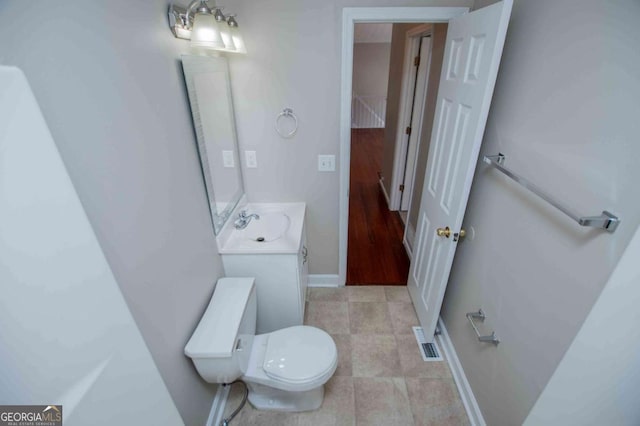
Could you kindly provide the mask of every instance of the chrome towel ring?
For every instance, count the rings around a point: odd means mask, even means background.
[[[298,126],[298,121],[297,117],[291,108],[285,108],[277,115],[275,123],[275,128],[279,135],[284,138],[290,138],[297,132]],[[281,128],[281,120],[284,118],[291,118],[294,122],[293,129],[287,133],[283,132]]]

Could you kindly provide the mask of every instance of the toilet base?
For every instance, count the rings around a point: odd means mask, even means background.
[[[248,400],[256,409],[263,410],[286,412],[295,412],[310,411],[318,409],[322,405],[324,394],[324,384],[308,391],[294,392],[281,390],[255,383],[247,382],[248,390]]]

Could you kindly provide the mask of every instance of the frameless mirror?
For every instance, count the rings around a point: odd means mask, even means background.
[[[217,236],[236,205],[244,194],[239,158],[228,65],[226,59],[221,57],[195,56],[183,55],[182,62],[202,169],[206,187],[215,234]]]

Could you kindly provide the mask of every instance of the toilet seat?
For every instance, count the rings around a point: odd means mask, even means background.
[[[307,326],[295,326],[279,330],[269,334],[262,367],[266,375],[273,380],[290,384],[307,384],[319,381],[323,383],[330,378],[337,366],[337,350],[334,342],[330,335],[318,328]]]

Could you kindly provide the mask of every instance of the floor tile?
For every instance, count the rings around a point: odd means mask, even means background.
[[[408,290],[406,286],[385,286],[384,289],[387,301],[392,302],[402,302],[411,303],[411,301]]]
[[[308,412],[298,413],[299,426],[316,426],[320,425],[333,426],[350,426],[355,425],[355,404],[353,378],[349,377],[341,377],[335,376],[325,384],[325,393],[323,403],[319,410]]]
[[[350,333],[354,334],[393,334],[393,329],[386,302],[349,302]]]
[[[403,302],[388,302],[388,309],[394,334],[408,334],[413,335],[413,326],[419,326],[419,322],[412,304]]]
[[[452,374],[446,361],[424,361],[414,335],[395,335],[403,377],[409,377],[438,378],[452,378]]]
[[[352,376],[352,355],[351,336],[348,334],[334,334],[332,337],[336,345],[338,353],[338,365],[336,370],[333,376]]]
[[[407,378],[405,378],[408,391],[411,408],[416,425],[442,426],[449,425],[468,425],[469,421],[455,385],[452,379]]]
[[[338,366],[334,375],[325,386],[325,398],[319,410],[301,413],[284,413],[255,410],[248,402],[231,424],[236,425],[334,426],[375,425],[465,425],[469,422],[448,365],[445,361],[423,361],[411,327],[419,324],[406,287],[375,286],[340,288],[308,288],[305,324],[322,328],[332,335],[338,351]],[[236,408],[242,397],[242,386],[233,385],[225,411],[226,417]]]
[[[311,301],[307,303],[305,315],[305,324],[320,328],[331,334],[350,334],[350,329],[348,307],[348,302]]]
[[[298,426],[298,413],[292,413],[275,412],[271,411],[257,410],[247,401],[239,413],[233,419],[229,425],[246,426]],[[229,395],[225,408],[223,418],[227,418],[238,406],[242,399],[243,389],[243,384],[234,384]]]
[[[230,423],[231,425],[244,426],[298,426],[298,413],[277,412],[262,410],[256,410],[247,403],[247,405]]]
[[[351,335],[352,355],[352,368],[354,377],[401,377],[401,367],[395,337],[392,335]]]
[[[392,425],[396,426],[409,425],[414,425],[413,421],[408,397],[408,393],[404,379],[386,377],[388,378],[354,378],[356,425]]]
[[[383,286],[347,286],[348,294],[348,300],[351,302],[385,302],[386,300],[385,291]]]
[[[312,287],[307,289],[307,299],[310,301],[348,301],[348,291],[346,287],[336,288],[330,288]]]
[[[225,409],[223,413],[223,418],[228,417],[238,406],[242,398],[243,392],[243,385],[239,383],[232,385],[226,404]]]

